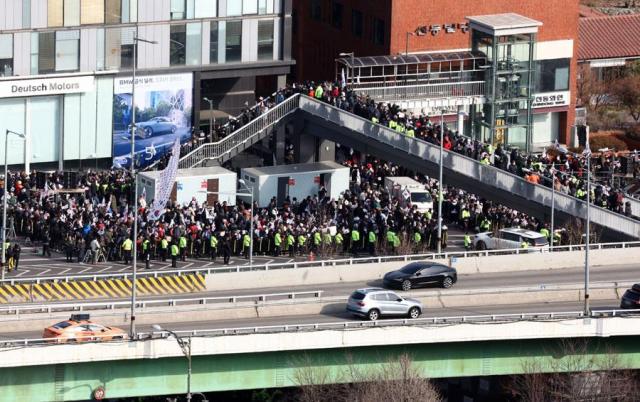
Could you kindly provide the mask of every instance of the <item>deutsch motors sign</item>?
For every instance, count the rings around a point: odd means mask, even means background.
[[[93,76],[78,76],[74,77],[46,78],[40,79],[15,80],[0,81],[0,98],[15,97],[23,97],[40,96],[61,94],[90,92],[94,90],[95,86],[95,81]]]

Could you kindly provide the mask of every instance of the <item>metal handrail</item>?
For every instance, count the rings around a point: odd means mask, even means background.
[[[455,251],[439,253],[428,253],[401,255],[337,259],[331,260],[289,262],[285,263],[272,263],[252,266],[244,265],[230,266],[165,270],[159,271],[138,272],[138,277],[156,277],[170,275],[184,275],[196,273],[203,274],[210,274],[236,272],[263,271],[286,269],[311,268],[322,268],[330,266],[351,266],[369,263],[402,262],[408,262],[418,260],[436,260],[456,258],[484,257],[496,255],[527,254],[550,252],[567,252],[584,251],[585,245],[575,245],[551,246],[542,248],[463,251]],[[102,279],[131,279],[132,272],[114,273],[75,275],[67,275],[40,277],[30,277],[8,278],[4,282],[0,281],[0,285],[5,284],[13,285],[22,283],[65,282],[83,280],[96,281]],[[591,244],[588,249],[592,250],[629,248],[640,247],[640,241],[625,242],[599,243]]]
[[[265,113],[252,120],[229,135],[214,143],[203,144],[180,159],[179,168],[190,168],[195,166],[205,160],[221,158],[224,155],[229,153],[236,148],[252,139],[255,136],[279,122],[282,118],[298,109],[299,98],[300,94],[295,94],[272,108]]]
[[[465,82],[454,82],[408,85],[401,85],[377,87],[355,88],[354,92],[366,95],[372,98],[385,98],[386,101],[412,98],[415,97],[435,97],[433,98],[455,97],[484,96],[484,92],[485,81],[467,81]]]
[[[176,330],[172,332],[179,335],[207,337],[205,336],[215,336],[297,332],[329,330],[356,330],[366,328],[412,326],[430,326],[460,324],[470,323],[481,324],[499,323],[525,321],[539,321],[581,319],[586,317],[595,318],[605,318],[629,316],[636,316],[640,313],[640,309],[627,310],[617,309],[593,311],[588,315],[581,311],[539,312],[473,315],[434,317],[411,319],[395,319],[375,321],[345,321],[339,322],[286,324],[267,326],[243,327],[235,327],[211,329]],[[44,344],[56,344],[50,339],[35,338],[37,339],[16,339],[0,340],[0,348],[8,348],[28,346],[40,346]],[[163,338],[170,335],[165,331],[154,331],[137,333],[137,340],[146,340],[150,338]],[[128,338],[112,342],[129,342]]]
[[[278,293],[222,296],[189,298],[155,299],[142,299],[137,301],[136,305],[143,309],[147,307],[160,306],[171,306],[199,304],[204,305],[218,302],[229,303],[236,303],[240,301],[249,301],[264,302],[275,299],[284,299],[291,300],[305,297],[318,298],[322,297],[323,290]],[[131,300],[122,300],[120,301],[69,303],[27,304],[22,304],[7,306],[0,306],[0,314],[13,315],[60,312],[69,311],[115,310],[117,308],[128,308],[131,304]]]

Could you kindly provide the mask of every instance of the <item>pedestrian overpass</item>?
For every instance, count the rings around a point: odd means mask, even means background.
[[[289,123],[296,127],[296,134],[307,134],[336,142],[428,175],[434,178],[438,176],[440,147],[422,140],[401,135],[393,130],[305,95],[296,94],[216,143],[204,144],[180,159],[180,168],[193,168],[211,161],[223,163]],[[473,159],[457,153],[444,150],[443,163],[445,184],[454,186],[544,220],[550,220],[552,189],[530,183],[520,177],[492,166],[483,165]],[[590,213],[591,221],[603,228],[603,236],[619,239],[640,239],[640,221],[625,216],[591,204]],[[566,194],[555,192],[556,222],[561,223],[573,217],[586,218],[586,202]]]
[[[345,382],[347,371],[377,369],[404,354],[408,355],[419,375],[429,378],[440,378],[526,374],[534,367],[536,372],[567,372],[622,368],[640,369],[640,318],[591,316],[587,318],[576,313],[546,313],[482,317],[425,319],[371,323],[355,321],[328,324],[284,325],[271,327],[200,331],[179,331],[177,335],[191,346],[192,375],[190,389],[195,392],[206,392],[300,386],[305,378],[322,378],[324,383]],[[4,341],[0,348],[3,358],[0,362],[0,402],[27,401],[33,402],[86,400],[94,398],[99,391],[105,399],[185,394],[187,389],[188,360],[174,337],[166,337],[167,333],[143,334],[138,341],[47,345]]]

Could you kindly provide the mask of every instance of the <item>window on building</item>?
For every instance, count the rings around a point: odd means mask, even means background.
[[[373,40],[374,44],[379,45],[384,45],[385,41],[385,24],[383,20],[376,18],[375,18],[373,22]]]
[[[55,70],[67,72],[70,71],[79,71],[79,47],[80,31],[76,30],[69,30],[67,31],[60,31],[56,32],[55,56]]]
[[[273,60],[274,36],[274,20],[266,20],[264,21],[258,21],[258,60]]]
[[[27,29],[31,27],[31,0],[23,0],[22,7],[22,27],[23,29]]]
[[[219,25],[217,21],[211,21],[210,26],[210,64],[218,64],[218,57],[219,35]]]
[[[258,14],[264,15],[265,14],[273,14],[274,12],[274,0],[259,0],[258,3]]]
[[[105,70],[105,29],[100,28],[96,30],[96,70],[101,71]]]
[[[114,24],[134,22],[137,20],[137,0],[105,0],[105,22],[109,24]]]
[[[106,29],[105,36],[105,65],[106,69],[125,69],[133,67],[133,56],[135,28],[133,27],[124,27],[122,28],[114,28]]]
[[[217,0],[195,0],[194,10],[195,18],[202,18],[217,17]]]
[[[537,93],[558,91],[565,91],[569,89],[569,77],[570,59],[553,59],[551,60],[541,60],[537,62],[537,74],[536,91]]]
[[[332,26],[338,29],[342,29],[343,15],[343,5],[337,1],[333,1],[332,6]]]
[[[244,0],[242,1],[243,5],[243,9],[242,12],[244,15],[248,15],[257,14],[258,12],[258,0]]]
[[[242,15],[243,5],[241,0],[226,0],[227,2],[227,16],[238,16]]]
[[[187,0],[171,0],[170,18],[173,20],[178,20],[187,18]]]
[[[31,32],[31,40],[30,63],[30,71],[31,75],[37,75],[39,72],[39,62],[38,58],[39,50],[39,32]]]
[[[49,27],[57,27],[63,25],[63,0],[48,0],[47,7],[48,17],[48,21],[47,23]]]
[[[81,24],[102,24],[104,21],[105,12],[104,7],[105,3],[104,0],[83,0],[81,3]]]
[[[38,73],[42,74],[55,72],[55,32],[41,32],[38,37]]]
[[[170,26],[170,65],[185,65],[186,59],[186,24],[176,24]]]
[[[363,34],[363,16],[362,12],[354,9],[353,11],[352,9],[352,34],[356,37],[360,38]]]
[[[226,51],[225,58],[226,62],[237,62],[241,61],[242,35],[242,21],[227,21],[226,26]]]
[[[310,8],[311,14],[311,18],[316,21],[321,21],[322,17],[322,7],[321,0],[311,0],[311,4]]]
[[[202,24],[198,22],[196,23],[191,23],[187,24],[186,29],[186,65],[197,65],[202,64]]]
[[[80,25],[80,0],[64,0],[63,7],[64,22],[64,26],[76,26]]]
[[[0,77],[7,77],[13,75],[13,34],[0,34]]]

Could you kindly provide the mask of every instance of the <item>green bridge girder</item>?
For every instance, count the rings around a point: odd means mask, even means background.
[[[411,345],[407,346],[383,346],[284,352],[201,356],[193,356],[192,391],[203,392],[296,386],[302,370],[309,368],[329,373],[333,382],[340,382],[345,369],[352,365],[364,370],[380,367],[403,353],[409,353],[416,367],[426,377],[435,378],[523,374],[533,364],[542,371],[567,371],[566,367],[575,367],[576,353],[583,357],[582,361],[596,361],[592,369],[611,361],[608,356],[615,354],[617,363],[623,368],[640,368],[640,337],[630,336],[571,341],[580,343],[580,347],[567,349],[567,344],[552,339],[538,340],[469,342]],[[28,401],[32,402],[92,400],[93,391],[100,386],[104,387],[107,398],[180,394],[186,393],[187,360],[183,358],[154,359],[49,365],[0,369],[0,401]],[[45,348],[33,348],[33,353],[47,353]]]

